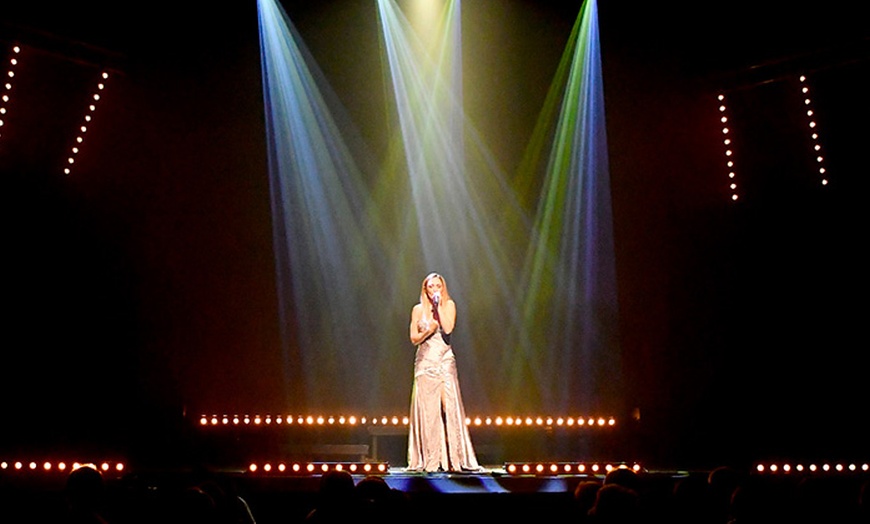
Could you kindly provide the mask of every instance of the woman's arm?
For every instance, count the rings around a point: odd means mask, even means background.
[[[423,310],[421,304],[416,304],[412,309],[409,330],[410,341],[415,346],[421,343],[434,333],[438,328],[439,323],[432,319],[427,322],[423,322]]]
[[[440,324],[444,332],[449,335],[453,330],[455,326],[456,314],[456,306],[454,301],[451,299],[438,306],[438,316],[440,320]]]

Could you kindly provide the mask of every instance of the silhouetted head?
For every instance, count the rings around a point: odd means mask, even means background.
[[[740,482],[740,476],[736,470],[728,466],[720,466],[710,471],[707,478],[707,482],[713,494],[724,494],[728,499]]]
[[[77,510],[90,511],[96,510],[101,502],[104,491],[104,480],[100,471],[94,466],[90,464],[86,464],[77,468],[70,472],[66,480],[65,495],[70,508]]]
[[[580,515],[587,515],[595,504],[598,490],[602,487],[602,482],[591,479],[579,482],[575,488],[573,494],[573,498],[576,509]]]
[[[355,489],[353,477],[349,472],[342,470],[333,470],[323,474],[320,483],[320,492],[321,498],[327,501],[334,500],[345,500],[351,498]]]
[[[635,522],[640,515],[640,502],[637,492],[624,486],[614,483],[609,484],[605,483],[598,491],[595,504],[588,514],[594,517],[596,522],[611,523]]]
[[[355,488],[358,497],[366,500],[377,501],[381,501],[387,499],[390,494],[390,487],[384,478],[376,475],[370,475],[362,479],[357,483]]]
[[[630,489],[636,492],[640,492],[640,479],[637,473],[632,469],[624,467],[619,467],[608,472],[605,477],[604,482],[605,485],[616,484]]]

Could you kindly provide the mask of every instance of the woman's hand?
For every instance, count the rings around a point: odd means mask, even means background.
[[[432,319],[426,319],[424,318],[417,322],[417,327],[418,333],[424,333],[431,334],[437,331],[439,324],[436,320]]]

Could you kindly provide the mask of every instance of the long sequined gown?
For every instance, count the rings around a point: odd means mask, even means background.
[[[460,390],[454,352],[439,331],[418,345],[416,352],[410,414],[408,454],[408,470],[432,472],[440,471],[476,471],[480,469],[465,421],[466,417]]]

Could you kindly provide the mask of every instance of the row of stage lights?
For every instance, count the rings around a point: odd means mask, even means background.
[[[756,473],[761,474],[823,473],[866,473],[870,472],[870,464],[866,463],[860,464],[851,463],[847,464],[841,463],[825,463],[817,464],[813,463],[806,465],[799,463],[795,464],[785,463],[779,464],[775,463],[765,464],[760,463],[755,466]]]
[[[9,61],[9,67],[6,73],[6,78],[3,86],[2,95],[0,95],[0,119],[0,137],[2,137],[2,133],[5,122],[5,118],[7,114],[7,106],[11,100],[11,94],[13,86],[13,82],[15,75],[15,69],[18,64],[18,56],[21,51],[21,47],[16,45],[11,48],[11,57]]]
[[[352,474],[369,475],[386,475],[391,473],[389,462],[326,462],[310,461],[278,462],[250,463],[246,469],[247,474],[264,476],[273,475],[311,476],[321,475],[333,471],[346,471]],[[504,464],[504,472],[508,475],[520,475],[525,476],[592,475],[605,474],[615,469],[628,468],[625,464],[606,464],[578,462],[509,462]],[[17,461],[13,462],[1,461],[0,472],[40,474],[66,474],[81,467],[92,467],[105,475],[113,473],[120,474],[126,470],[125,465],[120,462],[103,462],[99,464],[74,462],[68,464],[62,461],[58,462]],[[643,470],[637,463],[629,468],[639,473]]]
[[[327,462],[311,461],[285,462],[250,463],[246,469],[246,473],[252,475],[264,475],[318,476],[328,472],[345,470],[352,474],[369,475],[386,475],[391,473],[389,462]],[[637,462],[629,466],[625,464],[574,462],[506,462],[504,466],[504,474],[515,476],[604,475],[616,469],[630,469],[637,473],[642,473],[643,469]],[[116,461],[87,462],[0,460],[0,474],[37,476],[54,475],[65,475],[82,467],[91,467],[99,471],[104,475],[122,475],[127,469],[124,463]],[[833,475],[864,474],[870,473],[870,463],[861,463],[823,462],[818,464],[762,463],[757,464],[754,469],[755,473],[768,475],[813,474]]]
[[[624,464],[606,464],[578,462],[557,462],[553,463],[531,462],[512,462],[505,464],[504,468],[506,473],[510,475],[523,475],[546,476],[569,475],[595,475],[606,474],[617,469],[630,469],[636,473],[640,473],[643,470],[639,464],[634,464],[630,467]]]
[[[733,157],[734,152],[732,148],[732,140],[730,135],[731,131],[729,124],[728,107],[726,103],[726,98],[724,94],[718,95],[720,117],[720,121],[722,125],[723,141],[725,148],[724,152],[729,181],[729,188],[731,191],[731,201],[737,201],[739,197],[736,175],[735,164]]]
[[[635,463],[630,466],[624,463],[552,462],[508,462],[503,465],[505,475],[515,476],[605,475],[616,469],[630,469],[640,475],[644,470],[640,464]],[[385,462],[353,462],[349,463],[335,462],[295,462],[288,465],[282,462],[274,463],[266,462],[261,464],[250,463],[247,470],[249,474],[269,475],[280,474],[303,475],[318,475],[331,471],[345,470],[353,474],[387,474],[391,472],[389,464]],[[801,464],[758,464],[754,471],[759,474],[854,474],[870,472],[870,467],[867,463],[861,464],[826,463],[805,465]]]
[[[288,425],[313,427],[320,426],[409,426],[409,418],[396,416],[367,417],[347,416],[310,416],[233,415],[200,415],[200,426],[255,426]],[[616,422],[615,417],[541,417],[513,417],[509,416],[483,417],[466,417],[466,425],[484,427],[588,427],[606,428],[615,426]]]
[[[347,471],[352,474],[372,474],[383,475],[392,473],[388,462],[294,462],[289,464],[282,462],[250,463],[247,468],[247,473],[254,475],[297,475],[302,476],[319,475],[333,471]],[[629,467],[624,464],[608,464],[577,462],[511,462],[503,464],[504,474],[515,476],[601,475],[617,469],[630,469],[639,474],[643,470],[638,463]]]
[[[17,473],[22,474],[26,473],[33,474],[67,474],[82,467],[91,467],[99,471],[104,475],[113,474],[122,474],[126,469],[124,462],[109,461],[103,461],[98,463],[73,461],[69,462],[63,461],[37,461],[33,460],[27,461],[18,460],[14,461],[5,461],[0,461],[0,473]]]
[[[75,143],[71,146],[70,155],[67,160],[68,165],[63,170],[66,175],[71,174],[72,165],[75,163],[75,157],[80,152],[80,148],[84,141],[84,136],[87,132],[97,106],[96,105],[101,99],[101,93],[105,88],[105,82],[109,77],[108,73],[104,72],[100,75],[101,80],[96,84],[96,89],[91,95],[91,100],[83,117],[83,121],[79,129],[79,133],[75,139]]]
[[[389,462],[306,462],[293,462],[289,464],[282,462],[273,463],[269,462],[260,464],[252,463],[247,466],[247,473],[257,475],[268,475],[272,474],[283,475],[287,474],[303,476],[320,475],[333,471],[346,471],[352,474],[375,475],[384,475],[390,472]]]
[[[807,124],[810,131],[810,137],[813,142],[813,150],[816,155],[815,159],[819,167],[819,172],[821,179],[821,185],[828,185],[828,180],[826,176],[826,169],[824,165],[824,158],[821,153],[821,146],[819,142],[819,137],[817,129],[817,124],[814,118],[814,111],[812,107],[812,101],[810,97],[810,92],[806,76],[802,75],[799,80],[801,85],[801,92],[804,97],[804,103],[806,107]]]

